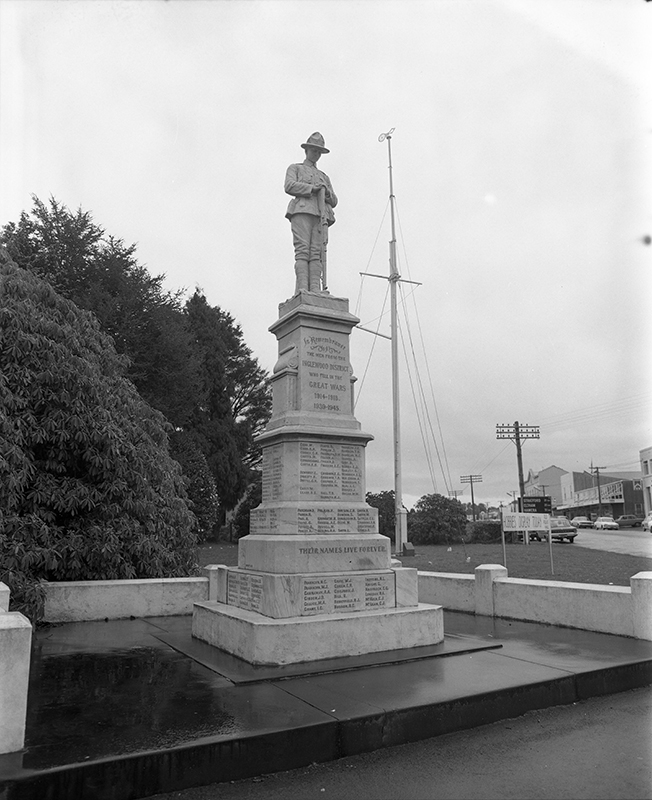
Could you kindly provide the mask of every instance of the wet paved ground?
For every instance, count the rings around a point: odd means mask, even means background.
[[[26,749],[20,753],[0,757],[0,799],[5,800],[83,800],[120,800],[289,769],[464,729],[548,707],[652,684],[652,643],[621,637],[455,613],[445,613],[446,641],[440,645],[384,656],[378,655],[280,668],[254,668],[191,639],[189,617],[69,624],[42,629],[35,637],[28,707]]]
[[[156,795],[155,800],[337,800],[484,800],[522,800],[527,797],[542,800],[628,800],[652,797],[652,686],[528,713],[519,717],[415,742],[290,771]]]

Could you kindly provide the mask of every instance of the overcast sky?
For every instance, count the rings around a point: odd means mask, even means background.
[[[525,472],[556,465],[570,471],[597,465],[616,472],[636,469],[639,450],[652,444],[651,320],[652,228],[652,3],[637,0],[176,0],[0,0],[0,226],[32,207],[31,195],[89,211],[106,232],[137,246],[137,258],[154,274],[165,273],[168,290],[202,288],[209,302],[232,313],[262,366],[271,371],[276,359],[276,340],[267,330],[294,289],[293,254],[283,183],[286,167],[304,157],[300,145],[313,131],[321,131],[331,152],[320,160],[340,200],[328,250],[329,290],[347,299],[363,325],[389,333],[384,279],[360,278],[360,271],[388,274],[388,152],[377,136],[395,127],[392,142],[401,275],[423,285],[403,284],[402,340],[419,365],[402,371],[403,491],[408,505],[425,493],[461,490],[460,475],[481,474],[475,501],[508,502],[507,493],[519,487],[514,443],[496,440],[496,423],[539,424],[542,437],[523,446]],[[367,447],[367,488],[373,492],[393,488],[391,393],[388,341],[356,329],[351,335],[351,356],[359,388],[356,417],[375,438]],[[410,386],[419,376],[430,401],[425,425],[437,434],[426,456]]]

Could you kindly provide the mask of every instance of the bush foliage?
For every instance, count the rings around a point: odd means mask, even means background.
[[[501,541],[501,522],[498,520],[481,520],[468,523],[466,542],[477,543],[491,543]]]
[[[435,493],[426,495],[420,498],[408,515],[409,540],[415,544],[441,544],[461,541],[466,531],[466,525],[467,521],[464,509],[459,501],[455,499],[451,499]]]
[[[124,375],[126,364],[93,316],[57,294],[49,284],[12,263],[6,250],[0,247],[0,332],[0,580],[10,585],[13,608],[38,619],[41,596],[39,580],[83,580],[182,576],[193,573],[197,523],[188,503],[180,467],[169,455],[166,419],[145,402]]]

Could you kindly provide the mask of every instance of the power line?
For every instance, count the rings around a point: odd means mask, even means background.
[[[378,339],[378,335],[374,335],[372,344],[362,377],[360,381],[360,386],[355,394],[354,407],[354,411],[361,395],[374,352],[376,343]],[[389,284],[387,284],[385,295],[381,312],[381,315],[377,318],[380,328],[380,322],[384,314],[384,309],[387,302],[389,291]]]
[[[375,238],[365,270],[367,272],[372,259],[382,230],[390,203],[389,197],[388,198],[382,218]],[[360,308],[362,297],[362,289],[365,277],[363,273],[360,273],[360,283],[354,312],[357,317]]]
[[[546,430],[561,429],[567,427],[572,427],[616,415],[620,416],[641,409],[649,409],[652,394],[648,392],[620,399],[614,402],[600,404],[574,410],[566,413],[555,415],[544,420],[539,426]]]
[[[416,371],[416,378],[421,408],[421,413],[427,423],[428,428],[437,457],[444,481],[444,484],[447,490],[452,486],[441,429],[439,425],[441,446],[446,467],[444,467],[437,442],[421,377],[421,373],[417,367]],[[416,357],[409,321],[405,313],[405,323],[408,335],[413,363],[418,367]],[[433,401],[437,422],[439,419],[436,404],[433,397]],[[409,364],[409,360],[405,351],[405,342],[403,342],[405,361]],[[424,446],[428,451],[428,440],[424,436],[423,440]],[[415,395],[415,406],[417,405]],[[411,386],[413,386],[411,378]]]
[[[407,357],[404,338],[400,337],[403,349],[412,396],[415,407],[415,412],[420,432],[426,460],[434,492],[437,492],[437,484],[435,476],[432,455],[428,445],[428,441],[424,431],[422,413],[419,408],[419,404],[417,400],[417,393],[415,390],[409,361]]]
[[[624,468],[629,467],[633,469],[640,469],[640,461],[631,461],[615,464],[608,465],[605,469],[611,470]]]
[[[430,396],[439,434],[443,459],[443,463],[437,445],[437,441],[430,416],[428,403],[426,399],[420,372],[417,368],[417,378],[423,405],[428,421],[430,431],[437,455],[445,485],[448,491],[452,485],[444,437],[439,414],[429,362],[427,354],[419,312],[415,297],[416,287],[411,290],[407,296],[404,295],[403,287],[399,286],[402,297],[401,309],[403,310],[406,328],[410,341],[412,355],[416,368],[417,366],[415,351],[407,309],[407,300],[412,297],[412,303],[417,323],[417,328],[430,391]],[[405,247],[405,238],[402,234],[402,227],[398,204],[395,200],[396,217],[401,235],[400,239],[405,261],[408,277],[410,273],[409,264]]]

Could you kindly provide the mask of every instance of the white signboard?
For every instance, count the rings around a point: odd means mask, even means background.
[[[502,515],[501,537],[503,550],[503,564],[507,568],[507,562],[505,540],[505,533],[509,531],[515,532],[519,531],[524,533],[522,537],[524,544],[529,544],[529,533],[534,531],[546,533],[549,546],[551,571],[554,576],[554,569],[552,547],[552,537],[550,531],[550,514],[543,514],[504,512]]]
[[[550,514],[508,513],[502,515],[504,531],[541,531],[548,532],[550,529]]]

